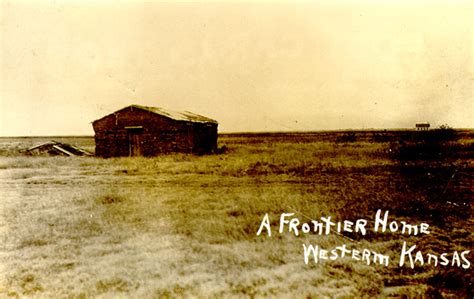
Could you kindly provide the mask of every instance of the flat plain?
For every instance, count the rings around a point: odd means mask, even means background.
[[[0,139],[0,236],[2,240],[0,251],[0,297],[106,297],[158,298],[177,297],[289,297],[293,298],[360,297],[423,297],[472,298],[473,271],[454,258],[452,253],[470,251],[473,246],[472,191],[474,134],[472,130],[457,131],[457,139],[435,144],[436,155],[427,154],[433,147],[416,141],[418,132],[410,131],[290,133],[256,134],[224,134],[219,136],[219,147],[226,149],[215,155],[170,154],[152,158],[117,158],[26,156],[25,148],[50,140],[69,143],[94,152],[94,137],[37,137]],[[368,219],[368,234],[347,233],[323,235],[312,233],[297,235],[288,232],[278,233],[279,219],[283,213],[292,213],[302,221],[331,216],[335,221]],[[391,261],[387,266],[347,257],[304,263],[303,244],[313,244],[329,250],[344,244],[352,248],[363,248],[388,255]],[[378,209],[389,212],[390,221],[429,224],[430,234],[407,235],[400,232],[375,233],[370,228]],[[424,254],[447,254],[449,265],[417,262],[413,269],[407,264],[400,266],[398,262],[404,240]],[[271,221],[272,237],[265,230],[257,237],[257,232],[266,213]],[[472,252],[464,256],[471,262]]]

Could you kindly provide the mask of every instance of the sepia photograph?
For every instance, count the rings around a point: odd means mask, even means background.
[[[270,1],[1,0],[0,13],[0,298],[473,298],[474,227],[473,208],[474,178],[474,123],[473,2],[460,0],[358,0]]]

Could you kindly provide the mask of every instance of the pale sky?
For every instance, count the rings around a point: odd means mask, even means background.
[[[218,2],[169,3],[134,1],[1,1],[0,8],[1,71],[0,76],[0,136],[67,135],[93,135],[91,121],[131,104],[154,106],[175,110],[186,110],[218,120],[220,132],[264,131],[289,131],[413,127],[416,122],[429,122],[434,126],[445,124],[459,128],[474,128],[473,99],[473,7],[470,1],[363,1],[255,2],[240,3]]]

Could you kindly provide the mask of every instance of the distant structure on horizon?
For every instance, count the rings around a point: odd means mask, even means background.
[[[217,121],[191,112],[177,112],[166,110],[161,108],[136,105],[130,105],[94,121],[92,125],[95,132],[96,156],[105,157],[136,156],[155,156],[163,153],[180,152],[201,154],[217,152]]]
[[[417,123],[415,126],[417,131],[425,131],[429,130],[430,126],[430,124],[428,123]]]

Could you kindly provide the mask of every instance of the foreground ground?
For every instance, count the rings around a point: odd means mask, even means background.
[[[2,240],[0,251],[0,295],[16,297],[88,297],[93,296],[118,297],[320,297],[389,296],[472,297],[472,268],[464,269],[453,257],[453,253],[471,250],[473,246],[472,193],[473,156],[471,135],[467,134],[459,142],[464,152],[455,158],[417,163],[393,158],[396,144],[384,137],[374,142],[368,138],[319,136],[303,135],[229,135],[220,137],[220,145],[229,149],[220,155],[198,156],[178,154],[153,158],[120,158],[114,159],[51,157],[27,157],[14,153],[39,141],[34,139],[3,139],[0,150],[5,156],[0,158],[0,236]],[[369,230],[365,236],[355,233],[321,235],[311,234],[296,236],[288,232],[278,233],[278,221],[282,213],[292,213],[302,221],[318,220],[323,216],[330,216],[337,221],[367,218]],[[329,250],[343,244],[351,248],[382,253],[391,257],[388,266],[360,261],[349,257],[304,263],[303,245],[313,244]],[[389,211],[390,219],[415,224],[424,222],[430,225],[430,235],[407,236],[400,233],[375,233],[370,229],[377,209]],[[424,253],[439,255],[448,252],[449,266],[417,263],[414,269],[398,263],[403,241]],[[256,233],[266,212],[271,219],[272,237],[268,237],[266,229],[259,237]],[[71,142],[93,151],[93,138],[70,138]],[[472,262],[472,252],[464,256]]]

